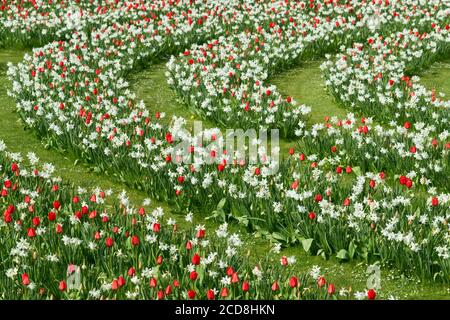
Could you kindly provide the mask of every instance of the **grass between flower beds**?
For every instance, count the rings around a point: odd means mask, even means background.
[[[5,94],[9,85],[6,75],[6,62],[10,61],[14,63],[21,61],[24,54],[24,50],[0,50],[0,140],[4,140],[11,151],[26,153],[30,151],[36,153],[41,160],[52,163],[56,166],[56,174],[61,176],[67,182],[89,188],[99,186],[104,189],[112,189],[116,194],[125,188],[131,200],[138,205],[146,197],[145,193],[130,189],[123,184],[112,182],[109,177],[96,173],[95,170],[81,164],[75,164],[75,158],[69,155],[63,155],[54,150],[46,150],[44,146],[32,132],[23,130],[23,126],[14,112],[14,101]],[[324,117],[334,115],[341,116],[345,115],[346,111],[336,105],[326,91],[320,75],[319,62],[315,61],[306,63],[299,67],[283,73],[278,77],[272,80],[280,89],[283,94],[288,94],[313,108],[311,123],[323,121]],[[160,63],[133,76],[132,87],[138,98],[144,100],[150,109],[164,111],[169,115],[168,120],[173,115],[187,117],[191,122],[199,119],[191,114],[182,104],[178,102],[174,92],[166,85],[165,70],[165,63]],[[320,265],[325,276],[329,275],[331,281],[340,287],[352,287],[353,292],[364,290],[367,278],[366,267],[363,263],[354,262],[342,263],[333,258],[327,261],[322,258],[308,255],[299,247],[293,247],[282,250],[285,255],[293,255],[297,258],[299,271],[309,270],[314,265]],[[383,267],[382,272],[382,289],[380,293],[380,298],[387,298],[391,295],[397,298],[414,298],[443,299],[448,298],[449,289],[445,285],[417,282],[416,280],[408,279],[396,272]],[[251,255],[255,257],[264,255],[271,245],[265,240],[254,238],[250,236],[248,240],[253,244]],[[440,90],[439,84],[450,90],[450,85],[445,86],[443,79],[450,74],[450,67],[437,74],[429,77],[436,82],[429,82]],[[153,207],[162,206],[168,215],[175,218],[183,228],[183,217],[176,215],[170,215],[170,207],[164,203],[153,201]],[[205,224],[208,229],[217,224],[196,215],[195,218],[197,223]],[[283,151],[294,143],[283,141],[281,146]],[[204,128],[215,125],[209,122],[203,121]],[[437,81],[442,73],[441,82]],[[234,224],[231,228],[238,229]]]
[[[422,84],[431,90],[436,90],[436,94],[438,97],[440,93],[447,95],[445,99],[449,99],[450,95],[450,55],[444,59],[434,64],[427,70],[420,75]]]

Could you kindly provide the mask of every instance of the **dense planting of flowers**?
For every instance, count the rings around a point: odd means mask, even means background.
[[[450,9],[447,10],[444,16],[446,23],[430,22],[431,31],[409,28],[388,36],[378,35],[368,38],[365,44],[358,43],[337,56],[336,62],[329,61],[323,64],[327,82],[335,96],[346,105],[350,106],[363,114],[376,116],[380,121],[388,122],[393,120],[397,122],[421,122],[435,126],[442,131],[450,127],[450,102],[441,98],[437,92],[428,90],[419,83],[419,78],[414,74],[450,52]]]
[[[448,180],[450,165],[449,105],[421,86],[409,72],[416,72],[449,51],[448,3],[444,1],[410,1],[327,1],[322,4],[315,1],[258,1],[252,4],[235,1],[194,2],[190,1],[116,1],[106,5],[93,1],[88,4],[59,2],[28,7],[26,17],[17,5],[3,8],[0,22],[5,26],[0,37],[7,40],[28,26],[34,26],[32,33],[21,33],[21,42],[33,44],[35,34],[46,35],[52,27],[65,26],[47,44],[36,48],[19,65],[9,65],[8,75],[12,81],[11,95],[16,98],[18,112],[26,124],[57,146],[74,151],[91,163],[129,183],[143,188],[152,196],[170,201],[182,211],[200,208],[205,211],[221,211],[248,226],[287,243],[307,243],[310,253],[338,254],[344,259],[356,257],[381,259],[422,277],[448,281],[450,273],[449,205]],[[252,165],[220,147],[219,129],[208,129],[200,134],[214,146],[197,145],[198,137],[190,137],[184,130],[185,119],[174,118],[170,125],[163,124],[164,112],[150,113],[142,102],[137,102],[126,81],[127,74],[154,60],[175,52],[168,63],[168,81],[191,108],[223,125],[278,128],[287,136],[299,135],[299,146],[290,150],[286,160],[278,164],[262,146],[257,146],[261,164]],[[302,58],[338,50],[340,46],[351,46],[323,65],[327,86],[345,105],[371,117],[359,117],[349,114],[346,119],[331,119],[308,128],[305,121],[310,108],[280,94],[268,81],[270,75]],[[191,161],[188,165],[181,154],[172,160],[175,143],[181,140],[189,147]],[[218,163],[206,164],[201,156],[216,157]],[[76,11],[76,23],[71,25],[64,19]],[[276,174],[270,174],[274,166],[280,166]]]
[[[239,234],[229,232],[226,222],[214,231],[192,223],[192,214],[185,217],[192,226],[189,230],[180,230],[175,219],[165,218],[161,207],[149,212],[148,207],[149,201],[138,208],[134,208],[123,191],[112,206],[106,204],[111,191],[74,189],[52,175],[54,169],[51,164],[41,164],[34,154],[28,153],[26,163],[20,154],[8,153],[0,140],[1,210],[3,214],[0,224],[0,254],[2,258],[0,298],[5,299],[27,298],[32,299],[63,298],[103,299],[272,299],[325,299],[350,298],[350,292],[346,289],[341,291],[325,279],[319,268],[315,267],[310,273],[298,274],[293,271],[295,257],[280,256],[278,249],[261,259],[249,259],[245,245]],[[373,290],[366,292],[366,298],[374,299]]]
[[[326,2],[322,4],[312,1],[308,7],[304,2],[288,1],[290,2],[261,2],[256,18],[250,13],[251,24],[243,32],[212,40],[202,45],[196,45],[180,54],[178,61],[174,58],[168,63],[169,75],[169,82],[184,99],[186,103],[202,114],[224,125],[238,125],[243,128],[259,126],[281,128],[284,135],[302,135],[304,124],[303,119],[310,109],[305,106],[297,107],[291,97],[282,97],[273,86],[264,83],[271,74],[280,69],[295,63],[303,58],[337,50],[341,46],[346,47],[350,43],[366,40],[370,34],[371,29],[376,27],[380,33],[389,32],[406,27],[419,27],[439,21],[448,20],[448,12],[440,7],[440,1],[436,1],[435,6],[429,4],[418,9],[415,1],[386,3],[372,1],[369,5],[364,1]],[[330,76],[336,79],[335,85],[342,95],[354,94],[356,96],[367,98],[364,93],[353,91],[354,83],[347,79],[352,85],[342,85],[341,77],[350,77],[350,74],[341,68],[336,70],[325,64],[324,68]],[[372,73],[380,71],[367,64],[368,70],[358,70],[358,74],[365,79]],[[357,60],[349,61],[350,68],[369,60],[364,56]],[[365,103],[363,111],[372,110],[369,114],[379,112],[371,105]],[[427,50],[429,59],[435,58],[438,53],[433,50]],[[391,110],[384,108],[388,117]],[[421,14],[421,9],[428,14]],[[441,38],[446,39],[445,33]],[[395,71],[386,66],[388,70]]]

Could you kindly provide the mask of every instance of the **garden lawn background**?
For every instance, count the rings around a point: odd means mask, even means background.
[[[87,188],[98,186],[105,190],[110,188],[117,194],[125,189],[131,201],[138,205],[148,196],[143,192],[128,188],[125,184],[113,181],[112,177],[97,173],[95,167],[88,166],[76,159],[73,155],[46,148],[45,141],[40,141],[31,130],[24,130],[23,125],[15,113],[15,102],[6,95],[10,84],[6,76],[7,62],[17,63],[21,61],[26,51],[22,49],[0,50],[0,139],[6,143],[10,151],[23,153],[34,152],[42,161],[54,164],[56,168],[56,175],[61,177],[70,184]],[[279,89],[282,94],[290,95],[301,103],[312,107],[312,115],[308,124],[324,121],[325,116],[345,116],[346,110],[338,106],[327,92],[321,76],[320,61],[311,61],[284,72],[271,80]],[[130,80],[134,93],[153,111],[164,111],[167,115],[166,119],[171,119],[172,115],[181,116],[190,120],[190,124],[199,118],[189,112],[166,83],[165,70],[165,63],[161,62],[133,75]],[[320,266],[327,280],[335,284],[338,288],[351,287],[353,292],[365,290],[367,277],[365,263],[356,261],[342,263],[333,257],[328,260],[306,254],[300,246],[282,249],[282,254],[296,256],[298,271],[308,271],[314,265]],[[382,267],[380,298],[388,298],[392,296],[396,298],[423,299],[449,299],[450,288],[445,285],[411,279],[387,267]],[[450,96],[450,58],[434,65],[422,75],[422,82],[430,89],[436,88],[437,92],[443,92]],[[245,240],[250,242],[252,250],[248,253],[254,257],[263,256],[272,245],[266,240],[247,235]],[[172,213],[168,204],[152,200],[152,207],[163,207],[167,215],[176,219],[183,228],[183,217]],[[214,222],[205,220],[205,215],[194,215],[195,222],[206,225],[207,230],[218,225]],[[295,145],[295,141],[282,141],[281,146],[282,152]],[[204,128],[217,125],[202,119]],[[232,229],[240,229],[244,236],[247,231],[233,224]]]

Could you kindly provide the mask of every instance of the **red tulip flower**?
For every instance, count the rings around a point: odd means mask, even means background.
[[[56,215],[55,212],[52,211],[48,213],[48,220],[50,221],[54,221],[56,219]]]
[[[170,285],[168,285],[165,290],[165,295],[170,295],[172,292],[172,286]]]
[[[160,227],[161,227],[159,223],[154,223],[153,226],[153,232],[155,233],[159,233],[160,231]]]
[[[32,238],[36,236],[36,233],[34,228],[28,228],[28,229],[27,233],[28,237]]]
[[[196,293],[194,290],[189,290],[188,293],[188,298],[191,299],[195,299]]]
[[[324,277],[319,277],[317,283],[319,287],[323,287],[326,283],[326,281]]]
[[[199,274],[195,271],[191,271],[189,276],[190,280],[195,281],[197,279],[198,275]]]
[[[114,243],[114,240],[110,237],[109,237],[105,239],[105,243],[107,247],[112,247]]]
[[[239,281],[238,273],[236,272],[235,271],[232,275],[231,282],[234,284],[238,283]]]
[[[244,281],[242,285],[242,291],[244,292],[248,292],[250,288],[249,282],[248,281]]]
[[[209,290],[208,290],[206,295],[208,300],[213,300],[215,299],[215,295],[213,290],[211,289]]]
[[[328,290],[328,293],[330,296],[334,294],[335,292],[335,288],[333,284],[329,284],[328,288],[327,292]]]
[[[119,287],[123,287],[126,283],[126,282],[123,276],[119,276],[117,280]]]
[[[433,197],[431,201],[432,206],[437,206],[439,205],[439,201],[437,197]]]
[[[228,288],[224,287],[225,288],[222,288],[220,295],[223,299],[224,298],[228,297],[229,293]]]
[[[294,288],[298,286],[298,281],[297,277],[293,276],[292,276],[289,281],[289,286],[292,288]]]
[[[344,206],[350,206],[350,199],[348,198],[346,198],[343,203]]]
[[[63,280],[59,282],[59,290],[61,291],[65,291],[67,288],[66,282]]]
[[[367,296],[369,300],[374,300],[376,297],[376,293],[374,289],[369,289],[367,293]]]
[[[22,276],[22,284],[26,286],[28,286],[30,283],[29,277],[27,273],[23,273]]]
[[[197,231],[196,237],[200,239],[205,237],[206,233],[206,230],[202,229],[201,229]]]
[[[271,287],[272,291],[276,291],[279,290],[279,286],[277,281],[275,281],[272,285]]]
[[[53,207],[55,210],[59,210],[59,209],[61,206],[60,202],[58,201],[54,201],[53,203]]]
[[[17,164],[18,163],[14,163],[11,165],[11,169],[13,172],[17,172],[19,168]]]
[[[137,246],[140,244],[140,241],[138,236],[134,235],[135,236],[132,236],[131,240],[131,244],[136,247]]]
[[[34,217],[32,220],[32,224],[36,227],[40,225],[40,218],[38,217]]]
[[[198,253],[195,253],[192,258],[192,264],[197,265],[201,264],[200,263],[200,255],[199,257]]]
[[[152,288],[156,287],[157,286],[157,282],[156,278],[152,277],[149,282],[149,286]]]

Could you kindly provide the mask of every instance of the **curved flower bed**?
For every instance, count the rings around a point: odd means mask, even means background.
[[[302,104],[299,108],[291,97],[282,97],[275,87],[265,83],[268,77],[281,69],[297,63],[303,58],[335,51],[340,47],[346,47],[351,43],[367,39],[371,32],[371,21],[376,17],[379,24],[379,32],[388,33],[406,26],[421,27],[430,21],[428,15],[418,13],[417,2],[396,2],[384,5],[353,2],[341,4],[332,2],[307,6],[302,2],[261,3],[257,18],[250,16],[252,22],[244,32],[218,38],[201,45],[195,45],[179,54],[179,59],[172,58],[167,65],[169,72],[169,83],[193,110],[225,126],[237,126],[245,129],[257,127],[281,129],[283,136],[303,135],[305,116],[310,109]],[[443,10],[428,4],[421,8],[425,11],[431,10],[437,19],[441,19]],[[330,77],[337,72],[336,78],[343,77],[344,70],[333,70],[328,62],[324,67]],[[340,80],[336,85],[343,94],[352,94],[351,86],[343,86]],[[313,15],[310,9],[315,9]]]
[[[50,298],[107,299],[332,299],[339,297],[334,285],[326,281],[319,269],[312,270],[310,274],[294,274],[295,257],[278,256],[277,251],[261,259],[251,261],[245,253],[245,243],[238,234],[229,232],[226,223],[213,232],[200,225],[194,226],[190,215],[186,218],[192,226],[187,230],[180,230],[175,220],[165,218],[161,207],[149,213],[145,206],[134,208],[123,192],[112,207],[104,204],[112,193],[98,189],[89,192],[80,188],[76,190],[52,176],[53,168],[51,164],[41,164],[34,154],[28,154],[29,164],[21,160],[21,155],[8,153],[0,140],[0,176],[2,180],[1,195],[3,218],[0,224],[0,252],[2,263],[0,298],[5,299],[45,299]],[[339,298],[349,298],[349,293],[344,290]],[[81,276],[78,284],[76,278],[79,272]],[[374,297],[373,289],[369,296]]]
[[[246,32],[254,27],[245,22],[250,7],[234,2],[220,2],[220,6],[185,2],[163,4],[154,1],[94,10],[92,16],[84,16],[80,25],[64,34],[63,39],[36,49],[19,66],[10,65],[8,74],[14,84],[11,93],[17,100],[18,111],[24,122],[55,146],[73,151],[102,170],[145,190],[152,196],[170,201],[182,211],[200,207],[205,211],[215,211],[217,217],[231,217],[267,236],[289,243],[307,242],[311,252],[329,255],[340,251],[343,258],[381,258],[406,271],[415,260],[415,273],[423,277],[449,280],[448,227],[449,195],[445,193],[449,164],[449,135],[444,126],[445,109],[440,111],[443,116],[425,118],[423,126],[417,117],[386,130],[372,125],[371,118],[358,123],[353,116],[306,129],[300,120],[307,111],[307,107],[296,107],[292,99],[282,98],[275,88],[263,85],[268,74],[302,54],[303,43],[289,33],[315,29],[315,37],[305,36],[308,46],[318,45],[317,52],[347,37],[363,37],[368,30],[362,27],[370,17],[363,14],[379,8],[382,21],[393,17],[391,27],[407,25],[429,28],[429,20],[442,22],[441,10],[433,4],[423,4],[422,10],[413,9],[415,1],[355,7],[350,2],[343,6],[311,4],[310,10],[299,10],[298,20],[317,12],[324,16],[305,19],[311,23],[307,26],[294,25],[287,17],[283,25],[283,11],[264,7],[265,3],[256,3],[254,8],[264,13],[249,20],[265,26],[257,32]],[[169,62],[170,78],[189,102],[197,107],[209,99],[202,112],[225,124],[229,121],[247,127],[253,124],[285,128],[285,133],[295,131],[303,136],[299,149],[290,151],[290,159],[279,164],[277,175],[268,174],[276,164],[261,146],[258,151],[263,163],[257,166],[238,161],[238,154],[224,153],[218,146],[212,150],[196,143],[198,137],[188,137],[183,129],[184,119],[173,119],[171,126],[160,123],[164,113],[151,114],[130,92],[125,76],[143,64],[176,50],[184,52],[183,58]],[[219,163],[209,165],[199,160],[187,165],[177,155],[172,159],[175,142],[184,141],[193,155],[215,156]],[[200,133],[212,142],[217,140],[218,128]],[[185,51],[185,47],[197,42],[207,42]],[[256,50],[255,43],[265,42],[264,49]],[[375,120],[385,120],[373,110]],[[212,34],[219,35],[220,42],[211,39]],[[233,59],[226,61],[231,51]],[[227,86],[223,97],[223,82]]]
[[[394,118],[396,122],[420,122],[432,124],[442,131],[448,129],[450,121],[450,102],[438,97],[434,91],[428,90],[420,84],[419,77],[413,75],[450,51],[450,25],[445,23],[437,24],[432,22],[432,32],[424,32],[412,29],[402,31],[388,37],[378,36],[369,38],[366,44],[355,44],[353,48],[348,49],[343,53],[339,54],[335,63],[330,61],[322,65],[328,85],[335,96],[346,105],[350,105],[363,114],[376,116],[380,121],[389,122]],[[445,19],[449,22],[450,8]]]

